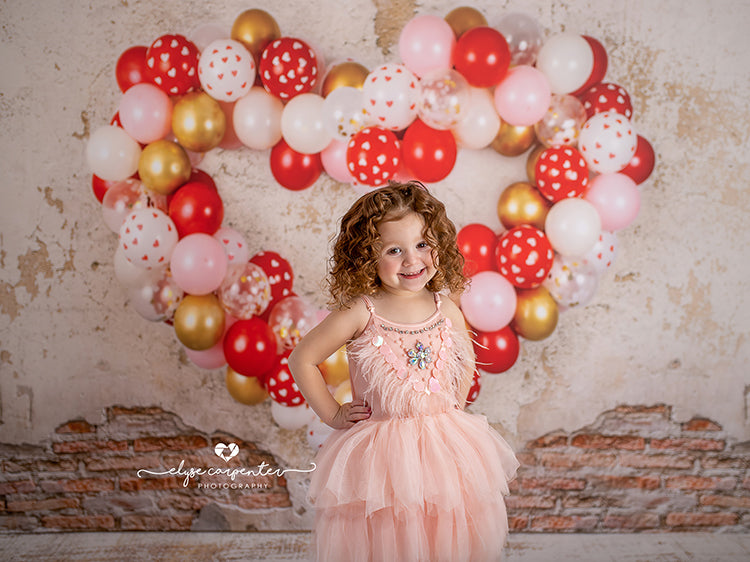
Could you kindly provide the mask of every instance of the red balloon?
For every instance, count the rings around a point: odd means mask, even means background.
[[[638,134],[636,150],[630,162],[620,173],[627,175],[638,184],[643,183],[649,177],[653,170],[655,165],[655,154],[652,146],[647,139]]]
[[[470,277],[482,271],[496,271],[496,266],[495,251],[498,240],[497,235],[486,225],[479,223],[472,223],[462,228],[458,233],[457,238],[457,242],[459,249],[465,260],[463,272],[466,277]]]
[[[262,80],[264,88],[272,95],[286,101],[300,94],[310,91],[317,81],[317,58],[315,53],[309,45],[300,39],[289,37],[284,37],[273,41],[265,47],[259,61],[259,74]]]
[[[283,138],[279,143],[274,146],[270,153],[270,165],[272,173],[277,182],[284,187],[293,191],[303,190],[313,185],[320,175],[323,168],[320,153],[312,154],[304,154],[294,151]]]
[[[215,182],[209,174],[202,170],[193,167],[191,175],[187,183],[193,182],[197,182],[202,183],[210,187],[215,190],[217,189]]]
[[[102,203],[104,195],[110,186],[119,182],[113,181],[104,180],[95,175],[92,175],[92,188],[95,196],[100,203]]]
[[[477,332],[474,341],[477,368],[489,373],[497,374],[508,370],[514,365],[518,357],[520,350],[519,338],[509,325],[495,332]]]
[[[399,170],[401,163],[401,144],[394,132],[378,126],[372,126],[355,133],[348,142],[346,156],[348,169],[352,176],[357,182],[371,186],[376,187],[386,184]]]
[[[425,182],[436,182],[445,178],[452,170],[456,161],[457,149],[455,138],[450,130],[437,130],[426,125],[421,119],[416,119],[406,130],[401,144],[403,161],[407,169],[419,180]]]
[[[197,70],[199,55],[199,51],[195,44],[182,35],[162,35],[147,49],[146,60],[146,73],[148,79],[169,95],[177,95],[186,93],[201,88]]]
[[[224,337],[223,348],[228,365],[238,373],[247,376],[256,376],[263,383],[266,375],[274,365],[277,353],[277,342],[274,334],[269,325],[258,317],[236,321],[227,331]]]
[[[250,258],[250,262],[261,267],[268,279],[271,289],[272,300],[267,309],[269,312],[273,307],[273,303],[285,297],[291,296],[294,277],[290,263],[279,254],[272,251],[261,251]]]
[[[480,26],[471,29],[462,34],[456,44],[453,55],[453,64],[455,68],[472,86],[480,88],[487,88],[496,86],[507,73],[511,59],[511,54],[506,40],[502,34],[493,28],[485,26]]]
[[[122,53],[118,59],[116,65],[116,80],[121,91],[124,92],[131,86],[142,82],[146,80],[146,55],[149,48],[145,46],[133,46]]]
[[[196,182],[189,182],[180,187],[173,195],[169,202],[168,213],[175,224],[180,238],[189,234],[202,233],[213,235],[221,225],[224,213],[222,200],[217,191],[202,183]]]
[[[632,104],[630,96],[626,90],[617,84],[601,82],[591,87],[579,96],[580,101],[582,102],[587,114],[587,119],[591,118],[594,114],[609,111],[613,111],[631,119],[633,114],[632,109]]]
[[[608,63],[608,59],[606,51],[601,43],[596,39],[589,36],[581,35],[589,44],[592,50],[593,56],[593,66],[591,74],[585,83],[577,90],[569,95],[578,96],[603,80],[606,74]]]
[[[507,231],[499,238],[496,250],[496,256],[498,271],[516,287],[526,289],[538,287],[546,278],[552,265],[554,257],[554,252],[548,238],[543,231],[530,225],[520,225]]]
[[[265,387],[268,392],[270,397],[279,404],[289,407],[299,406],[305,403],[304,398],[292,376],[288,364],[288,358],[291,350],[279,355],[278,355],[272,367],[267,374],[265,378]]]
[[[545,198],[554,203],[566,198],[582,196],[588,185],[589,173],[585,159],[578,149],[569,145],[562,145],[545,149],[538,158],[535,167],[535,177],[538,190]]]
[[[473,377],[472,384],[470,388],[466,399],[465,406],[470,406],[477,398],[480,392],[481,388],[481,376],[478,370],[475,370]]]

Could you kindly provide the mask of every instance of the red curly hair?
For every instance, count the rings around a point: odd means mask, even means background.
[[[379,288],[381,283],[377,273],[377,266],[381,250],[381,243],[377,225],[386,220],[397,220],[412,212],[421,215],[425,222],[424,236],[432,251],[437,272],[427,285],[428,290],[436,292],[446,289],[459,294],[466,288],[467,280],[463,273],[464,259],[457,246],[457,232],[455,226],[447,217],[444,205],[427,191],[426,187],[417,180],[404,183],[391,182],[386,186],[366,194],[356,201],[342,219],[339,233],[334,243],[332,256],[329,261],[328,282],[332,305],[339,308],[347,307],[354,298],[363,295],[373,295]]]

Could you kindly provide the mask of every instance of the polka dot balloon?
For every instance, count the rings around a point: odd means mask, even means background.
[[[588,171],[586,162],[581,154],[574,146],[561,146],[544,150],[537,161],[535,169],[535,176],[538,190],[549,201],[556,202],[569,197],[577,197],[584,193],[588,184]]]
[[[146,208],[137,210],[127,216],[120,227],[119,236],[119,243],[124,255],[129,262],[141,268],[150,269],[167,265],[178,240],[177,230],[171,218],[160,209]]]
[[[521,225],[506,232],[500,237],[496,251],[496,257],[499,272],[516,287],[525,289],[534,288],[542,284],[546,277],[552,265],[554,257],[554,252],[548,238],[542,230],[528,225]]]
[[[242,43],[230,39],[226,40],[213,41],[203,50],[198,67],[199,80],[204,90],[214,99],[225,102],[232,102],[247,94],[254,83],[256,71],[254,59]]]
[[[146,74],[149,79],[167,94],[172,95],[184,94],[192,91],[200,86],[197,69],[199,54],[197,47],[190,41],[182,35],[163,35],[154,41],[147,51],[146,58]]]

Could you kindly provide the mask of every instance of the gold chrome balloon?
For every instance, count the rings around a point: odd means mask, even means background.
[[[147,145],[142,152],[139,160],[138,171],[140,179],[147,188],[161,195],[169,195],[189,179],[192,171],[190,160],[184,148],[175,142],[164,140],[158,140]]]
[[[536,140],[535,130],[533,126],[514,126],[507,123],[503,122],[495,138],[490,145],[495,151],[502,155],[511,157],[520,155],[532,146]]]
[[[260,56],[267,45],[272,41],[281,37],[280,29],[276,21],[270,14],[263,10],[259,9],[250,9],[241,13],[235,20],[231,29],[231,38],[240,42],[250,51],[254,58],[257,66],[260,60]]]
[[[349,369],[346,351],[346,347],[342,346],[333,354],[322,363],[319,367],[327,384],[336,387],[345,381],[349,381]]]
[[[321,96],[326,97],[330,92],[339,87],[346,86],[361,89],[370,71],[361,64],[351,61],[347,61],[332,66],[327,72],[322,85],[321,92]]]
[[[172,130],[179,143],[186,149],[195,152],[206,152],[218,146],[223,139],[226,129],[226,116],[219,102],[203,92],[192,92],[185,95],[175,104],[172,115]]]
[[[540,286],[533,289],[517,289],[517,303],[516,310],[511,326],[519,336],[529,340],[536,341],[544,339],[553,333],[558,320],[558,306],[546,288]]]
[[[225,313],[217,297],[213,294],[206,295],[186,295],[178,306],[174,316],[173,323],[176,335],[180,342],[188,348],[194,350],[205,350],[210,348],[220,341],[224,333],[225,319]]]
[[[547,147],[540,144],[534,150],[530,152],[528,158],[527,157],[526,170],[527,176],[530,182],[534,185],[536,185],[536,164],[541,154]]]
[[[458,7],[451,11],[445,18],[453,30],[457,38],[470,29],[477,27],[483,27],[489,24],[482,13],[475,9],[470,7]]]
[[[257,377],[251,376],[245,376],[238,373],[228,366],[225,379],[227,389],[234,400],[243,404],[250,405],[255,405],[264,401],[269,395],[264,386]]]
[[[544,231],[544,223],[551,204],[534,186],[526,182],[515,182],[507,187],[502,193],[498,201],[497,210],[498,216],[504,227],[508,230],[520,225],[529,224]]]
[[[351,402],[353,398],[352,393],[352,389],[351,384],[349,380],[346,380],[336,387],[333,395],[335,400],[340,404]]]

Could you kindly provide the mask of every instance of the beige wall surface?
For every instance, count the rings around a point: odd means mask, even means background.
[[[698,1],[478,1],[468,4],[483,11],[492,26],[507,12],[522,10],[538,19],[550,35],[566,30],[599,38],[609,53],[607,80],[621,84],[633,97],[635,128],[654,145],[658,161],[656,171],[641,188],[642,206],[636,222],[619,234],[620,252],[590,305],[563,313],[555,333],[542,342],[523,342],[519,362],[504,374],[486,375],[474,411],[484,414],[514,445],[558,428],[567,431],[593,422],[599,413],[620,404],[669,404],[677,421],[703,415],[721,424],[733,442],[750,440],[750,289],[749,272],[750,159],[747,150],[750,121],[750,75],[747,70],[749,4],[743,0]],[[0,9],[0,158],[2,173],[0,192],[0,432],[3,442],[40,442],[61,422],[81,417],[98,424],[107,406],[159,406],[204,431],[223,430],[259,444],[289,465],[304,464],[312,455],[303,435],[280,430],[271,419],[269,402],[251,408],[234,402],[225,389],[223,371],[204,371],[191,364],[169,326],[144,320],[130,306],[112,271],[116,237],[105,225],[91,188],[84,150],[90,133],[110,120],[120,100],[113,69],[119,54],[131,45],[147,45],[164,32],[187,34],[206,22],[230,27],[237,14],[259,4],[229,0],[145,2],[28,0],[3,3]],[[225,205],[225,223],[244,232],[253,250],[277,250],[295,269],[295,291],[319,308],[327,301],[321,291],[329,240],[341,215],[357,195],[352,188],[324,176],[310,189],[295,193],[279,187],[270,173],[267,151],[211,151],[199,165],[215,178]],[[279,0],[269,9],[285,34],[305,39],[330,63],[350,57],[368,67],[397,60],[399,31],[414,14],[445,15],[460,4],[447,2],[321,1],[313,3]],[[525,156],[510,159],[488,150],[460,152],[454,172],[433,187],[459,227],[477,221],[501,230],[495,207],[502,189],[525,176]]]

